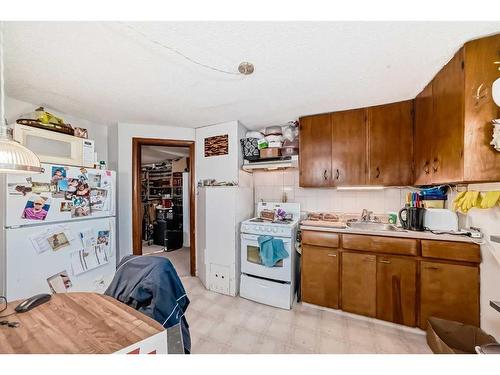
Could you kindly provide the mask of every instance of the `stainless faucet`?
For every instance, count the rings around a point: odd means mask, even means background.
[[[373,220],[372,217],[373,212],[371,211],[366,210],[368,209],[363,209],[361,215],[360,221],[363,222],[368,222]]]

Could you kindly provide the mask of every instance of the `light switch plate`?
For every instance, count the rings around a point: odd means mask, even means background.
[[[490,238],[491,241],[493,242],[500,243],[500,235],[491,235]]]

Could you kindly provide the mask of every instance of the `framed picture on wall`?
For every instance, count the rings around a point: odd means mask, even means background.
[[[224,135],[215,136],[209,137],[204,139],[204,156],[207,157],[226,155],[228,154],[228,135],[226,134]]]

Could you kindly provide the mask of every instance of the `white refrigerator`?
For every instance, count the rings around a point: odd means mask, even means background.
[[[8,300],[23,299],[39,293],[57,293],[82,291],[103,292],[112,280],[116,267],[116,240],[115,219],[116,175],[114,171],[47,164],[42,164],[45,173],[30,175],[2,175],[0,182],[0,294],[6,296]]]

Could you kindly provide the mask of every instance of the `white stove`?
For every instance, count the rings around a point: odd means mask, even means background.
[[[292,203],[259,202],[257,209],[257,217],[241,222],[241,273],[240,295],[245,298],[266,304],[287,309],[291,309],[295,296],[298,271],[297,255],[295,249],[295,241],[300,215],[300,204]],[[272,267],[267,267],[262,264],[260,257],[258,240],[259,236],[271,236],[283,241],[284,248],[289,253],[289,257],[281,260]],[[265,209],[270,210],[283,209],[287,214],[288,220],[267,221],[260,218],[260,212]]]

